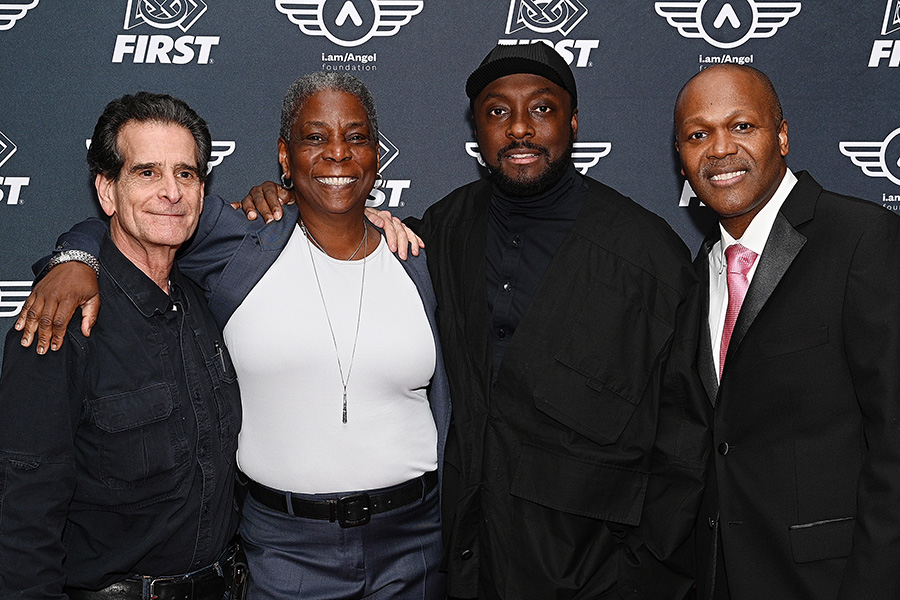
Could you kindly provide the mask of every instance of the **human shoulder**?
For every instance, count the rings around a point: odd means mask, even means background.
[[[799,225],[804,232],[809,228],[802,227],[803,217],[809,218],[813,225],[829,230],[834,230],[834,234],[846,238],[854,232],[862,233],[870,228],[896,228],[900,223],[900,216],[875,202],[824,189],[804,170],[798,174],[798,181],[781,210],[791,223]]]
[[[486,211],[491,197],[491,184],[489,179],[483,178],[460,187],[454,190],[428,208],[423,216],[423,220],[442,224],[447,226],[451,226],[459,222],[473,219],[480,211]]]
[[[590,196],[577,222],[581,231],[591,235],[600,243],[608,245],[610,250],[628,256],[638,256],[655,261],[662,259],[669,259],[679,264],[690,260],[690,252],[680,237],[663,218],[611,187],[589,177],[584,177]]]

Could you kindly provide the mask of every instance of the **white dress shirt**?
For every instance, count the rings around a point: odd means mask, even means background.
[[[716,374],[720,373],[720,349],[728,301],[728,294],[725,249],[732,244],[739,243],[756,253],[757,257],[748,274],[748,281],[752,282],[756,270],[760,262],[763,251],[776,217],[784,202],[797,181],[796,176],[788,169],[774,195],[752,220],[740,239],[735,239],[719,224],[721,237],[710,250],[708,261],[709,269],[709,327]]]

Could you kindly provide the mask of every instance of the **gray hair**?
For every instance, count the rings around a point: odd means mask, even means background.
[[[372,129],[373,139],[378,140],[378,129],[377,118],[374,100],[366,85],[359,79],[351,75],[337,72],[313,72],[297,79],[289,88],[283,100],[280,135],[285,141],[289,142],[292,129],[301,108],[305,101],[318,92],[325,90],[333,90],[345,92],[352,95],[358,99],[365,110]]]

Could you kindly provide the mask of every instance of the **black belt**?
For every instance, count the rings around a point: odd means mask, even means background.
[[[437,471],[430,471],[391,490],[375,494],[363,493],[351,494],[337,499],[321,500],[311,500],[300,498],[286,492],[280,492],[264,486],[252,480],[248,482],[250,495],[258,502],[271,509],[299,517],[337,522],[343,527],[352,527],[366,524],[370,521],[371,515],[382,513],[410,504],[423,498],[437,485]],[[288,509],[288,496],[291,505]]]
[[[134,576],[96,591],[65,587],[65,593],[73,600],[162,600],[222,600],[226,591],[232,590],[232,598],[244,596],[234,592],[241,589],[245,583],[247,572],[243,553],[238,544],[233,544],[225,551],[217,562],[189,576],[166,577]],[[145,582],[149,592],[144,596]]]

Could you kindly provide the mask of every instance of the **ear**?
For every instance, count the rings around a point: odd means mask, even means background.
[[[102,209],[107,216],[112,217],[115,213],[115,201],[116,195],[115,184],[115,180],[109,178],[99,173],[95,178],[95,186],[100,204]]]
[[[578,111],[576,108],[573,112],[571,119],[571,123],[572,135],[573,139],[577,139],[578,121],[577,116],[578,118]]]
[[[675,142],[674,140],[674,145],[676,152],[679,156],[679,162],[681,162],[680,147],[676,136]],[[683,177],[685,177],[685,174],[683,166],[680,168],[680,172]]]
[[[788,124],[786,120],[782,120],[782,121],[778,129],[778,135],[780,151],[781,156],[783,157],[787,155],[789,151],[788,128]]]
[[[277,143],[278,151],[278,158],[282,171],[287,179],[291,179],[290,161],[288,155],[288,142],[281,137],[280,136]]]

